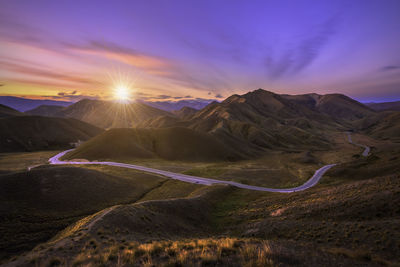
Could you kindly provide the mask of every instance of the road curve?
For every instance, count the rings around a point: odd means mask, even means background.
[[[317,184],[324,174],[331,168],[338,164],[329,164],[322,167],[315,171],[314,175],[306,182],[302,185],[294,188],[279,189],[248,185],[235,182],[213,179],[182,174],[136,165],[123,163],[103,161],[97,161],[93,162],[87,161],[63,161],[59,159],[74,149],[69,149],[58,154],[49,159],[49,164],[60,165],[68,164],[71,165],[105,165],[126,168],[162,175],[169,178],[185,182],[205,185],[222,184],[232,185],[236,187],[250,190],[272,192],[287,193],[291,193],[308,189]],[[356,144],[352,142],[350,133],[347,133],[349,142],[356,145],[366,147],[365,151],[363,152],[363,156],[368,156],[369,151],[369,147],[362,145]]]
[[[99,161],[94,162],[68,161],[64,161],[60,160],[60,158],[74,149],[70,149],[62,152],[56,155],[49,159],[49,164],[60,165],[68,164],[71,165],[105,165],[133,169],[156,174],[162,175],[172,179],[179,180],[185,182],[206,185],[221,184],[225,184],[234,186],[240,188],[258,191],[276,192],[285,193],[290,193],[305,190],[317,184],[320,179],[322,178],[323,174],[331,168],[337,164],[332,164],[326,165],[315,171],[314,175],[305,183],[302,185],[294,188],[280,189],[270,188],[255,186],[248,185],[230,181],[219,180],[188,175],[161,170],[137,165],[123,163],[113,162],[105,162]]]
[[[362,156],[367,157],[369,155],[370,151],[370,147],[361,144],[355,143],[352,141],[351,133],[350,132],[346,132],[348,138],[348,142],[354,145],[364,148],[364,151],[362,152]]]

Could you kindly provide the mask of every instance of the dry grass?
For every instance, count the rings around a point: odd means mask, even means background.
[[[91,246],[85,246],[79,254],[72,259],[72,266],[179,266],[214,266],[218,265],[227,266],[274,266],[274,259],[279,259],[279,255],[274,252],[268,241],[260,241],[248,239],[242,240],[235,238],[208,238],[206,239],[170,241],[154,241],[149,243],[127,242],[123,245],[118,243],[95,249]],[[58,263],[68,262],[68,259],[61,257],[56,257]],[[55,256],[44,261],[49,265],[54,262]]]
[[[12,153],[0,153],[0,171],[6,171],[25,170],[29,167],[48,163],[48,159],[53,156],[59,153],[61,151],[41,151],[39,152],[34,152]]]

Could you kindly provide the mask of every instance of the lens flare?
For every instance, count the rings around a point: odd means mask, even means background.
[[[117,86],[114,92],[114,95],[117,100],[122,101],[126,101],[130,100],[130,90],[127,86],[123,85],[118,85],[120,86]]]

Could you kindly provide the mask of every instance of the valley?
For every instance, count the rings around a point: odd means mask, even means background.
[[[235,95],[220,103],[212,103],[199,111],[188,110],[188,115],[159,112],[136,127],[124,128],[104,128],[63,117],[18,114],[7,112],[1,122],[10,130],[2,131],[3,141],[13,137],[13,143],[2,142],[0,157],[1,235],[1,263],[5,266],[99,266],[154,266],[215,266],[220,265],[239,266],[292,265],[327,266],[348,265],[365,266],[398,265],[399,239],[400,147],[397,131],[397,111],[376,112],[344,96],[318,96],[312,95],[290,96],[257,90],[241,96]],[[56,134],[64,129],[70,139],[60,139],[55,142],[43,133],[41,123]],[[14,134],[19,127],[26,127],[28,135]],[[20,119],[28,123],[18,124]]]

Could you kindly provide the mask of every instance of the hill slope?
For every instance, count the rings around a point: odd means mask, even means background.
[[[197,132],[187,128],[177,127],[172,128],[150,129],[143,129],[139,128],[133,129],[111,129],[81,145],[75,150],[67,154],[64,158],[68,159],[79,158],[83,158],[91,160],[96,159],[113,159],[136,158],[153,158],[158,157],[170,160],[203,161],[224,160],[232,160],[241,159],[240,155],[210,135]]]
[[[310,109],[329,116],[333,118],[342,122],[345,121],[351,121],[366,117],[374,114],[374,111],[365,105],[351,98],[341,94],[332,94],[320,95],[313,93],[315,94],[295,95],[283,95],[281,96],[291,101],[306,107]]]
[[[10,96],[0,96],[0,104],[6,105],[19,111],[22,112],[33,109],[41,105],[54,105],[67,106],[71,104],[73,102],[61,101],[48,100],[44,99],[45,100],[38,99],[30,99],[18,97]]]
[[[241,147],[250,154],[253,154],[255,150],[283,148],[299,148],[310,147],[319,148],[328,147],[329,143],[324,136],[323,131],[327,129],[336,129],[341,127],[335,120],[328,116],[310,108],[303,104],[297,103],[277,94],[260,89],[240,96],[236,94],[219,103],[214,103],[209,105],[195,114],[188,123],[190,128],[201,131],[210,133],[226,140],[234,146],[238,142],[242,143]]]
[[[173,112],[176,115],[180,118],[186,120],[191,118],[198,110],[187,106],[184,107],[178,110]]]
[[[366,103],[367,106],[377,111],[391,110],[392,111],[400,111],[400,101],[395,101],[393,102],[372,103]]]
[[[0,119],[0,128],[2,129],[0,132],[0,152],[34,151],[37,150],[62,149],[70,147],[73,142],[88,140],[90,138],[102,132],[102,130],[89,124],[74,119],[62,118],[54,118],[34,116],[18,116],[14,117],[4,118]]]
[[[42,105],[30,110],[24,112],[30,115],[45,116],[54,116],[58,113],[62,111],[65,107],[64,106],[54,105]]]
[[[367,134],[375,138],[382,139],[388,139],[396,142],[400,142],[400,112],[388,112],[384,116],[380,116],[376,119],[377,123],[369,127],[365,131]]]
[[[130,203],[140,199],[143,194],[157,186],[163,179],[157,176],[135,172],[128,172],[129,178],[106,174],[98,171],[73,167],[43,166],[27,171],[0,175],[0,233],[2,237],[0,241],[0,259],[5,256],[14,254],[31,248],[38,243],[46,241],[70,224],[83,217],[110,206],[122,203]]]
[[[137,102],[127,104],[117,103],[106,101],[84,99],[66,108],[55,114],[56,116],[63,117],[72,117],[89,123],[101,128],[105,128],[132,127],[150,118],[153,118],[164,115],[171,115],[170,113],[156,108],[151,107],[145,104]]]
[[[24,114],[14,109],[7,106],[3,105],[0,104],[0,118],[16,116],[20,116]]]

